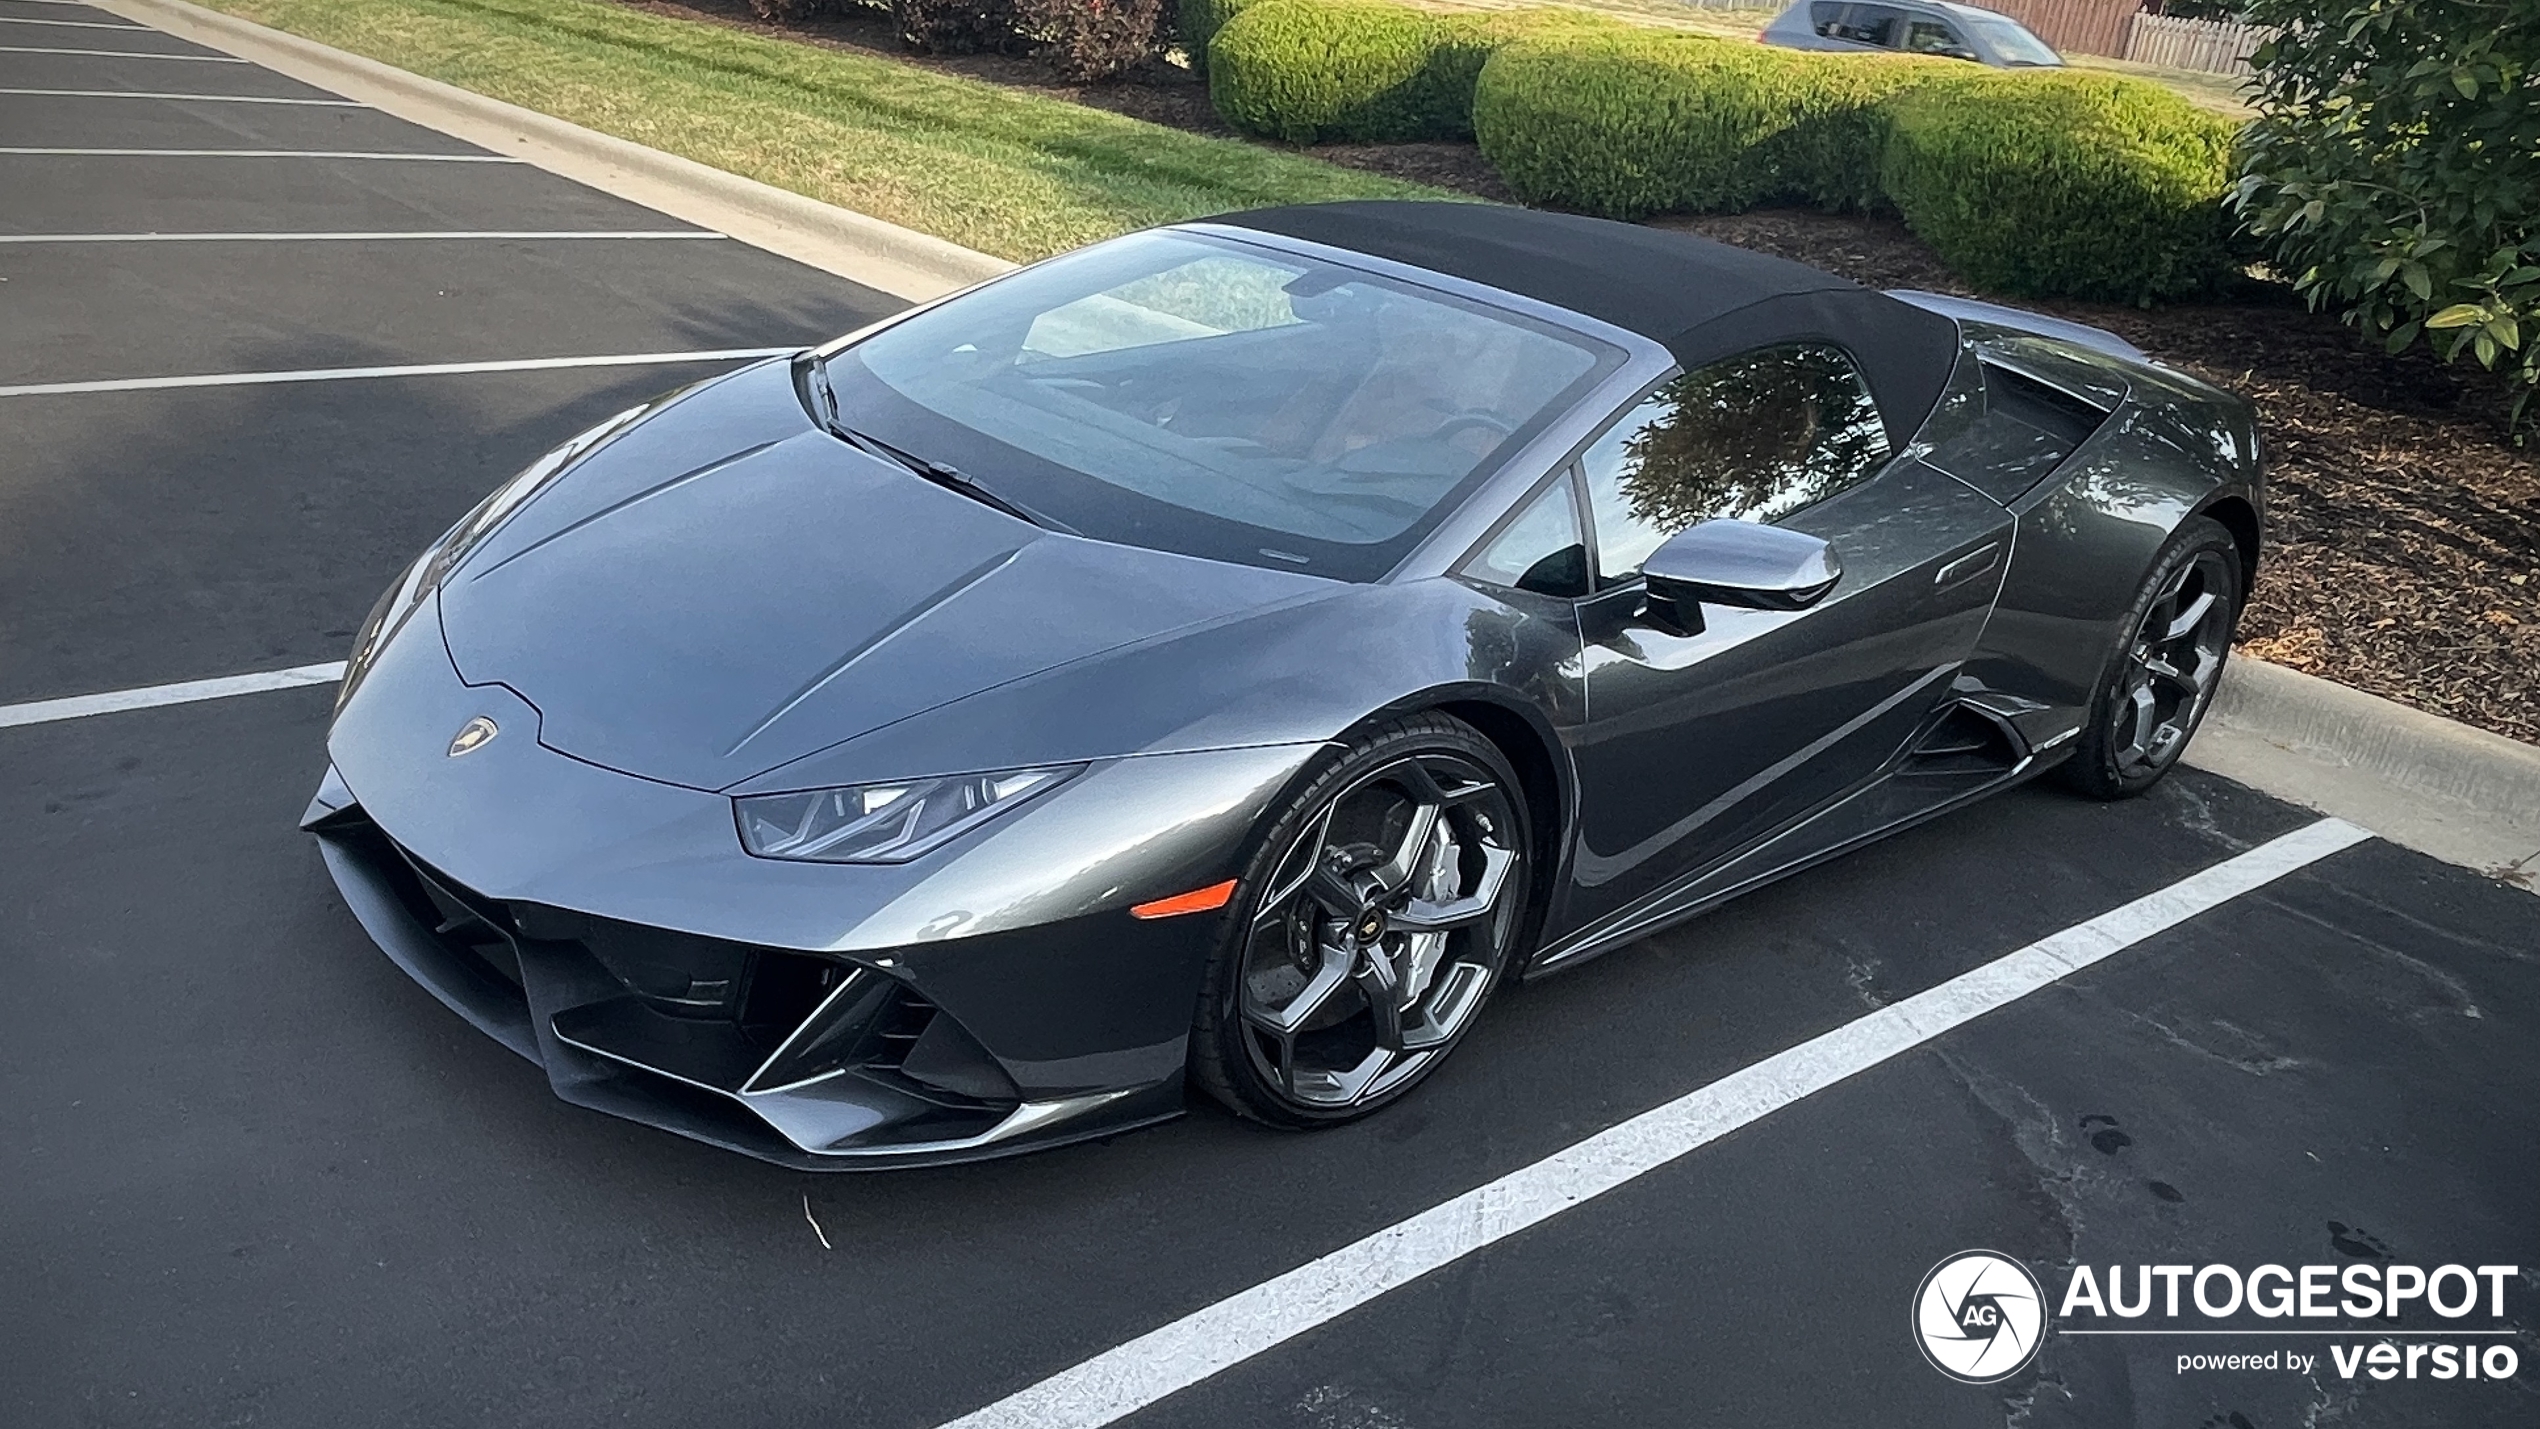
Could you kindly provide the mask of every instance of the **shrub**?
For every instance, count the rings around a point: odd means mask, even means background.
[[[1115,78],[1161,50],[1159,24],[1163,14],[1162,0],[1012,0],[1015,26],[1021,37],[1035,46],[1035,56],[1070,80],[1093,81]]]
[[[2251,0],[2250,19],[2283,28],[2254,58],[2259,116],[2250,128],[2235,202],[2249,228],[2314,307],[2329,307],[2397,353],[2424,337],[2449,361],[2468,353],[2484,366],[2512,371],[2524,388],[2514,407],[2519,419],[2540,387],[2540,91],[2540,0]]]
[[[1953,65],[1948,61],[1861,55],[1820,55],[1693,35],[1637,30],[1547,37],[1500,50],[1482,71],[1474,99],[1474,123],[1482,150],[1519,197],[1623,219],[1664,211],[1734,211],[1777,200],[1794,200],[1834,209],[1876,207],[1884,124],[1880,100]]]
[[[1978,286],[2018,295],[2094,297],[2133,302],[2210,293],[2231,278],[2230,220],[2224,206],[2235,126],[2156,86],[2113,76],[2065,72],[2010,72],[1964,69],[1892,96],[1880,185],[1914,232],[1959,274]]]
[[[901,42],[915,51],[937,53],[968,53],[1002,46],[1016,34],[1012,0],[891,0],[890,6]]]
[[[1176,19],[1180,40],[1194,68],[1204,75],[1208,72],[1207,61],[1209,47],[1217,31],[1235,14],[1260,0],[1178,0]]]
[[[1227,22],[1208,46],[1211,95],[1221,115],[1236,127],[1298,143],[1334,140],[1389,142],[1472,137],[1475,82],[1488,57],[1501,46],[1539,35],[1611,28],[1610,23],[1579,11],[1551,10],[1452,15],[1431,14],[1381,0],[1258,0]]]

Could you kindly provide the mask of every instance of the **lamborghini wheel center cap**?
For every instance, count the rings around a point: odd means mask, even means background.
[[[1370,908],[1361,914],[1355,929],[1356,938],[1362,945],[1376,942],[1385,934],[1386,922],[1382,911]]]

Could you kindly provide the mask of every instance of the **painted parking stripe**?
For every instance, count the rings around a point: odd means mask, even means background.
[[[1668,1163],[1718,1138],[2064,978],[2197,915],[2369,837],[2367,831],[2333,818],[2319,821],[1771,1057],[1321,1258],[1152,1331],[948,1424],[944,1429],[1097,1429],[1230,1368],[1397,1288]]]
[[[28,96],[32,97],[142,99],[171,101],[239,103],[304,106],[366,108],[371,107],[356,101],[341,99],[208,94],[198,93],[0,87],[0,96]]]
[[[0,24],[8,24],[150,32],[151,27],[130,24],[93,21],[63,20],[33,17],[0,16]]]
[[[723,350],[421,364],[389,366],[211,374],[0,386],[0,397],[46,396],[184,388],[259,385],[387,378],[496,373],[748,360],[793,354],[803,349],[798,346]]]
[[[122,51],[32,46],[0,45],[0,53],[45,54],[126,59],[159,60],[243,64],[250,63],[246,59],[228,55]]]
[[[13,705],[0,706],[0,728],[56,722],[110,713],[204,701],[261,692],[332,683],[341,679],[345,668],[343,661]]]
[[[85,244],[106,243],[406,241],[429,240],[725,240],[728,236],[709,229],[681,230],[583,231],[450,231],[167,233],[77,234],[0,234],[0,244]]]
[[[525,163],[523,159],[497,154],[465,153],[460,154],[383,151],[324,151],[281,149],[217,149],[0,147],[0,155],[23,156],[238,158],[276,159],[281,158],[511,164]]]

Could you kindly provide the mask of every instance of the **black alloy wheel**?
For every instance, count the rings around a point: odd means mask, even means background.
[[[2072,758],[2062,770],[2066,783],[2103,800],[2131,797],[2147,790],[2175,765],[2210,707],[2231,648],[2243,589],[2240,554],[2231,533],[2209,518],[2193,517],[2183,524],[2152,565],[2125,620],[2126,641],[2114,652]]]
[[[1280,1126],[1305,1127],[1353,1120],[1402,1095],[1440,1061],[1467,1030],[1510,959],[1529,890],[1528,826],[1518,780],[1497,748],[1475,730],[1444,715],[1405,720],[1355,741],[1278,815],[1242,882],[1238,902],[1214,956],[1194,1031],[1193,1068],[1202,1086],[1239,1113]]]

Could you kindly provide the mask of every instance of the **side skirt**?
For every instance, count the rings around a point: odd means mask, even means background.
[[[1909,758],[1721,861],[1661,888],[1632,905],[1543,947],[1529,960],[1521,976],[1528,980],[1569,968],[1682,923],[1732,899],[1958,809],[2042,774],[2070,756],[2068,736],[2043,753],[2027,747],[2023,739],[2008,767],[1928,773]],[[1988,715],[2008,732],[2008,722]]]

